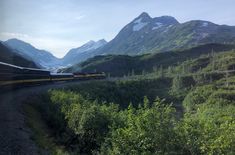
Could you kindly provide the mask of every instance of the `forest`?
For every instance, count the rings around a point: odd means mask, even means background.
[[[235,62],[235,56],[233,50],[216,53],[212,50],[209,54],[205,54],[198,57],[184,60],[176,65],[157,67],[148,72],[143,70],[141,74],[129,73],[120,78],[111,77],[105,80],[91,81],[87,81],[61,89],[52,89],[41,94],[29,97],[26,101],[24,108],[27,118],[27,122],[32,129],[34,133],[33,137],[40,147],[52,154],[144,154],[212,154],[234,154],[235,150],[235,78],[234,70]]]

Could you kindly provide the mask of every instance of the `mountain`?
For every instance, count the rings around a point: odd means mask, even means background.
[[[141,15],[136,18],[131,22],[124,27],[117,35],[117,36],[103,47],[97,50],[93,53],[94,55],[115,54],[134,55],[148,53],[154,53],[161,52],[178,49],[187,48],[203,44],[212,43],[235,43],[235,26],[219,25],[215,24],[211,22],[199,20],[195,20],[184,23],[179,23],[174,17],[168,16],[164,16],[160,17],[152,18],[146,13],[142,13]]]
[[[186,49],[200,45],[213,43],[224,44],[235,44],[235,26],[219,25],[208,21],[198,20],[194,20],[180,24],[174,17],[168,16],[164,16],[152,18],[148,14],[144,12],[128,24],[118,33],[114,39],[107,43],[105,40],[94,41],[90,41],[82,46],[77,48],[71,49],[62,59],[58,59],[50,53],[46,51],[37,49],[31,45],[22,41],[15,39],[11,39],[3,43],[11,48],[17,50],[22,56],[31,58],[35,62],[46,68],[55,68],[63,66],[71,66],[79,63],[97,55],[139,55],[149,53],[157,53],[169,51]]]
[[[89,42],[85,44],[80,47],[72,49],[64,56],[62,60],[62,64],[66,66],[69,65],[75,64],[79,62],[81,62],[81,61],[93,56],[93,51],[94,51],[99,48],[102,47],[108,43],[103,39],[96,42],[94,41],[89,41]]]
[[[207,44],[183,50],[171,51],[161,53],[149,54],[140,55],[136,56],[120,55],[108,55],[98,56],[91,58],[86,61],[63,70],[63,72],[75,72],[79,71],[84,72],[95,72],[93,71],[101,72],[110,73],[111,76],[121,76],[126,75],[134,71],[136,75],[137,74],[141,74],[143,70],[147,72],[152,72],[154,68],[161,68],[159,67],[167,68],[170,66],[176,66],[177,64],[187,60],[198,58],[203,55],[209,55],[207,54],[217,53],[230,50],[235,49],[235,45],[213,44]]]
[[[35,68],[39,68],[32,60],[25,58],[18,54],[16,53],[18,52],[11,49],[5,45],[1,42],[0,43],[0,62],[3,62],[19,66],[24,67]]]
[[[48,68],[55,67],[55,66],[60,64],[59,59],[58,59],[49,52],[44,50],[40,50],[34,47],[28,43],[22,41],[17,39],[10,39],[4,42],[4,44],[10,48],[17,51],[22,57],[28,57],[34,61],[35,63],[39,64],[44,68]]]

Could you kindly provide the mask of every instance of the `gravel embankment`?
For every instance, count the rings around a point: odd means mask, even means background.
[[[38,154],[39,150],[34,141],[30,138],[32,133],[30,129],[26,126],[25,121],[25,117],[23,113],[22,106],[22,104],[25,98],[30,95],[34,95],[41,92],[46,91],[51,88],[58,88],[66,86],[73,85],[80,82],[75,82],[65,83],[61,83],[38,86],[23,88],[17,90],[2,92],[0,95],[0,155],[33,155]]]

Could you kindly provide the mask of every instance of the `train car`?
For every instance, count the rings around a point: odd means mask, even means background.
[[[30,84],[28,85],[37,84],[41,84],[49,82],[63,81],[82,80],[102,79],[106,78],[106,76],[104,72],[84,73],[78,73],[80,72],[72,73],[50,73],[50,71],[41,69],[37,69],[21,67],[1,62],[0,63],[0,86],[17,85],[23,85]]]
[[[90,79],[102,79],[106,78],[106,74],[103,72],[96,72],[92,73],[87,73],[87,78]]]
[[[70,81],[74,79],[74,77],[73,73],[51,73],[50,75],[51,81],[55,81],[53,82],[58,81]]]
[[[46,70],[39,69],[27,68],[17,66],[1,62],[0,63],[0,85],[13,85],[20,84],[33,83],[46,82],[50,81],[50,72]]]
[[[74,79],[82,80],[97,79],[102,79],[106,78],[106,76],[104,72],[100,72],[86,73],[77,72],[73,73],[74,75]]]
[[[5,81],[13,80],[15,76],[12,75],[21,74],[22,69],[24,68],[16,66],[15,65],[11,65],[6,63],[0,62],[0,81],[1,81],[0,83],[4,83],[2,82]]]
[[[76,80],[86,80],[87,78],[85,73],[77,72],[72,74],[74,75],[74,78]]]

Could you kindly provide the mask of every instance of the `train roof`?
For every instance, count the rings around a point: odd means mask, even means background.
[[[18,66],[6,63],[2,62],[0,62],[0,65],[3,65],[16,68],[21,69],[23,69],[23,67]]]
[[[44,69],[40,69],[32,68],[22,67],[14,65],[8,63],[0,62],[1,65],[3,65],[15,68],[21,69],[25,69],[39,71],[44,71],[51,72],[48,70]]]
[[[73,75],[73,73],[51,73],[51,75]]]

